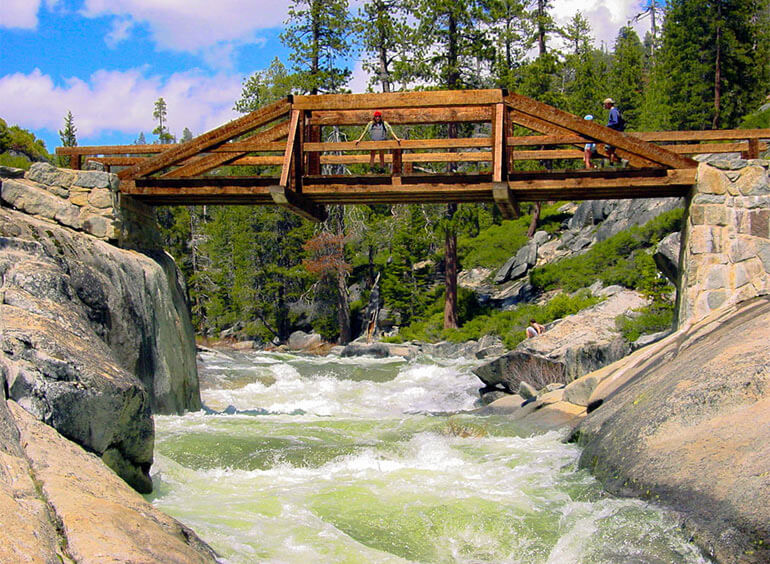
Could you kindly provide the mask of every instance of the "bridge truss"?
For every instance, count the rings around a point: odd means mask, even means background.
[[[516,217],[520,201],[568,200],[684,196],[694,183],[697,164],[688,154],[737,151],[755,159],[767,145],[762,140],[770,137],[770,130],[621,133],[531,99],[501,90],[475,90],[323,95],[288,97],[181,144],[57,148],[57,154],[70,156],[72,168],[79,168],[89,159],[118,170],[121,193],[151,205],[237,204],[280,205],[314,221],[326,218],[325,205],[335,204],[496,202],[505,218]],[[472,136],[378,141],[323,141],[334,128],[366,125],[375,109],[392,125],[475,124]],[[584,143],[594,142],[600,154],[606,156],[605,144],[615,147],[618,156],[628,161],[629,168],[576,169],[554,170],[548,165],[563,159],[582,159]],[[330,174],[341,165],[368,164],[371,150],[388,150],[390,174]],[[446,169],[464,172],[429,172],[425,163],[446,163]]]

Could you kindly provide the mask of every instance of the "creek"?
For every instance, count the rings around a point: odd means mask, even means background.
[[[468,412],[476,407],[480,382],[471,372],[473,361],[320,358],[268,353],[216,352],[199,355],[202,400],[210,411],[176,416],[156,416],[156,451],[152,473],[156,491],[147,498],[158,508],[189,525],[229,563],[402,563],[406,562],[465,563],[707,563],[681,531],[674,516],[649,502],[611,497],[588,472],[577,467],[580,448],[563,442],[563,432],[531,436],[504,417],[479,417]]]

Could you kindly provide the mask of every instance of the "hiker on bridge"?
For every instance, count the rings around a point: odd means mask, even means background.
[[[584,150],[584,163],[586,169],[591,169],[595,167],[591,163],[591,158],[596,156],[597,151],[595,142],[585,143]],[[591,121],[594,119],[594,115],[589,114],[584,117],[585,120]]]
[[[379,110],[374,112],[372,120],[368,122],[360,137],[355,141],[356,146],[368,132],[372,141],[382,141],[387,140],[389,135],[400,144],[400,139],[396,134],[392,127],[382,118],[382,114]],[[383,170],[385,169],[384,150],[379,149],[379,157],[380,165]],[[370,151],[370,168],[374,169],[375,150]]]
[[[606,98],[603,102],[603,107],[609,111],[607,127],[621,132],[625,130],[625,121],[622,117],[612,98]],[[610,165],[621,162],[615,152],[615,148],[609,144],[605,146],[608,154]]]

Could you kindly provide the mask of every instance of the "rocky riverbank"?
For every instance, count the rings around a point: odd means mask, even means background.
[[[116,177],[98,171],[62,171],[40,162],[28,172],[0,168],[0,428],[0,561],[15,562],[23,555],[29,562],[209,562],[215,559],[213,552],[186,527],[153,509],[138,493],[153,490],[149,470],[153,460],[154,436],[153,413],[179,413],[200,408],[194,338],[182,286],[174,262],[132,223],[136,213],[117,207]],[[117,248],[118,241],[135,250]]]

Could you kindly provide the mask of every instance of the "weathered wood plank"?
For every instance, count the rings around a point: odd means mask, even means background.
[[[567,190],[577,188],[616,188],[671,185],[681,185],[690,186],[695,184],[697,170],[690,168],[684,169],[668,169],[665,176],[643,176],[639,175],[627,176],[601,177],[590,175],[580,175],[570,178],[539,179],[535,178],[517,180],[513,175],[508,183],[509,187],[514,190],[531,190],[540,189],[557,190],[562,189]]]
[[[495,182],[493,185],[493,199],[500,210],[501,214],[504,219],[514,219],[520,216],[517,202],[514,199],[510,190],[507,182]]]
[[[300,110],[292,110],[286,145],[282,163],[282,170],[279,183],[279,187],[288,188],[292,164],[295,157],[296,146],[296,142],[299,132],[301,126],[300,121],[302,114]]]
[[[574,132],[597,140],[597,142],[607,143],[626,152],[671,168],[697,168],[697,162],[687,157],[682,156],[657,146],[589,121],[529,98],[511,92],[506,98],[506,102],[513,106],[517,112],[522,112],[568,129]]]
[[[497,183],[501,183],[506,172],[505,159],[505,141],[506,137],[504,127],[504,119],[506,110],[504,104],[500,103],[495,105],[495,111],[494,120],[492,126],[493,151],[492,168],[493,182]]]
[[[145,144],[141,145],[122,145],[100,146],[56,147],[56,154],[61,155],[113,155],[117,154],[121,155],[132,154],[157,154],[174,148],[178,146],[177,144]]]
[[[122,179],[133,178],[151,174],[208,149],[277,119],[286,114],[290,108],[289,100],[283,100],[265,107],[201,135],[189,142],[181,144],[129,169],[119,172],[118,176]]]
[[[729,130],[676,131],[631,132],[628,133],[644,141],[661,142],[707,141],[727,140],[770,139],[770,129],[733,129]]]
[[[392,125],[409,124],[435,124],[446,123],[489,122],[492,118],[492,108],[488,106],[456,106],[443,108],[392,108],[385,111],[383,118]],[[327,126],[336,125],[341,126],[364,125],[373,118],[371,110],[328,110],[324,111],[313,111],[309,121],[310,125]]]
[[[294,96],[293,101],[293,108],[297,109],[317,111],[322,110],[346,110],[379,109],[428,107],[486,105],[503,102],[503,91],[498,89],[488,90],[458,90],[382,93],[348,94],[326,94],[318,96]]]
[[[487,148],[492,147],[492,137],[474,138],[430,139],[405,139],[398,142],[394,140],[380,141],[362,141],[357,144],[353,142],[305,143],[304,148],[305,152],[322,151],[320,152],[367,150],[404,149],[425,149],[448,148]]]

